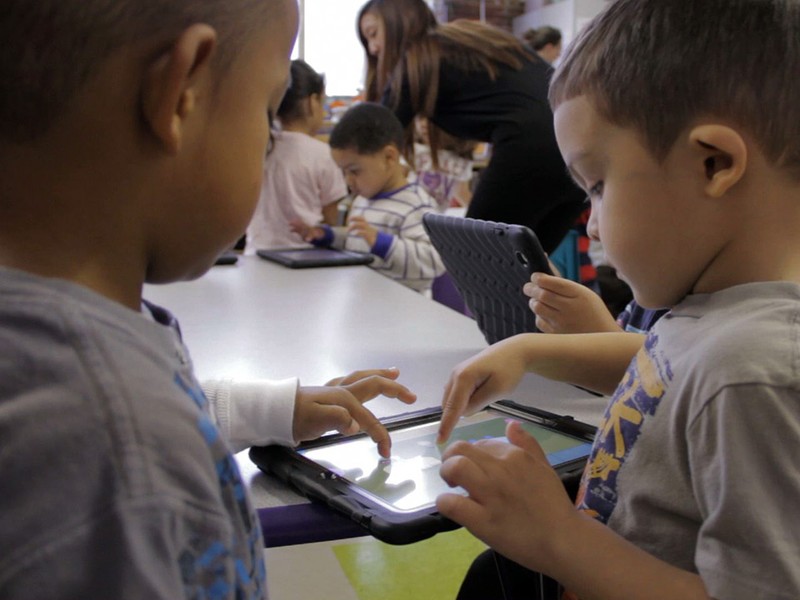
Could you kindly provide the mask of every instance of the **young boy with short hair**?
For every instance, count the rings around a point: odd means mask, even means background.
[[[370,266],[379,272],[417,291],[429,291],[435,277],[444,274],[444,265],[423,228],[422,216],[437,209],[435,202],[417,182],[409,183],[401,158],[404,136],[402,125],[390,109],[375,103],[361,103],[349,109],[330,133],[330,143],[333,159],[342,170],[351,192],[357,195],[351,207],[346,227],[317,226],[299,222],[293,222],[293,230],[301,234],[305,240],[317,245],[372,253],[376,258]]]
[[[800,501],[800,483],[795,462],[800,449],[800,83],[800,2],[793,0],[616,0],[580,34],[555,73],[550,93],[559,145],[573,176],[590,195],[595,229],[610,259],[644,308],[672,307],[651,330],[616,391],[600,426],[575,509],[536,442],[513,425],[506,432],[511,443],[454,444],[445,454],[442,474],[450,484],[464,486],[470,496],[441,495],[438,510],[464,525],[506,557],[560,581],[572,595],[584,599],[796,598],[800,596],[800,527],[795,513]],[[528,368],[547,360],[534,334],[507,339],[456,368],[447,387],[442,437],[447,437],[456,417],[513,388]]]
[[[337,427],[345,432],[364,427],[388,454],[389,434],[360,403],[380,393],[413,402],[413,395],[393,380],[397,371],[358,372],[331,387],[299,388],[296,379],[273,386],[217,386],[211,407],[196,380],[172,315],[141,300],[143,282],[164,282],[200,276],[243,233],[256,203],[269,129],[268,112],[275,109],[284,93],[298,16],[295,0],[114,0],[4,1],[0,58],[0,411],[0,597],[12,599],[85,598],[262,598],[266,596],[262,534],[231,451],[220,430],[234,434],[236,445],[280,439],[292,443]],[[282,404],[279,427],[264,418],[274,403]]]

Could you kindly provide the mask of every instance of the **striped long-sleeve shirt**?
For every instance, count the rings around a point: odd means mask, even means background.
[[[376,258],[370,266],[377,271],[417,291],[429,290],[434,278],[444,273],[445,269],[440,257],[430,241],[423,227],[422,218],[426,213],[436,211],[435,202],[419,185],[413,183],[399,189],[367,199],[359,196],[353,201],[349,217],[360,216],[380,232],[375,243],[371,248],[364,239],[348,231],[346,227],[326,227],[326,237],[315,242],[316,245],[327,245],[342,249],[372,253]]]

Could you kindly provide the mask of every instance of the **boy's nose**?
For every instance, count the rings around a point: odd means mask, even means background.
[[[589,218],[587,224],[587,234],[592,240],[596,241],[600,241],[599,234],[599,229],[598,220],[596,216],[596,211],[590,209]]]

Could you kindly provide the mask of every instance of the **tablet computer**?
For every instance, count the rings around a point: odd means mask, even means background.
[[[321,248],[311,247],[309,248],[275,249],[258,249],[256,252],[259,257],[282,265],[291,268],[308,268],[355,265],[366,265],[372,262],[374,258],[371,254],[328,248]]]
[[[529,299],[521,290],[534,271],[552,274],[547,257],[533,231],[525,226],[500,223],[462,217],[430,213],[423,216],[423,223],[432,243],[439,253],[446,268],[455,283],[481,331],[489,344],[520,333],[537,331],[534,314],[529,307]]]
[[[524,429],[538,439],[552,465],[565,481],[579,478],[591,449],[595,428],[577,421],[507,401],[500,401],[473,415],[460,420],[447,444],[439,446],[435,442],[441,416],[441,409],[431,409],[407,414],[383,421],[392,436],[392,455],[390,459],[381,458],[374,443],[365,433],[347,437],[331,435],[293,449],[279,446],[255,447],[250,450],[250,457],[259,468],[276,476],[307,497],[323,502],[360,524],[369,533],[386,543],[403,544],[419,541],[440,532],[454,529],[459,526],[438,514],[435,507],[436,497],[445,492],[466,493],[463,489],[449,487],[440,476],[441,455],[446,446],[456,440],[473,441],[490,438],[505,438],[505,427],[509,419],[521,421]]]

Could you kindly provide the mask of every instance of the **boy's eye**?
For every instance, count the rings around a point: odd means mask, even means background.
[[[589,190],[589,199],[602,197],[603,189],[603,182],[601,181],[593,185]]]

